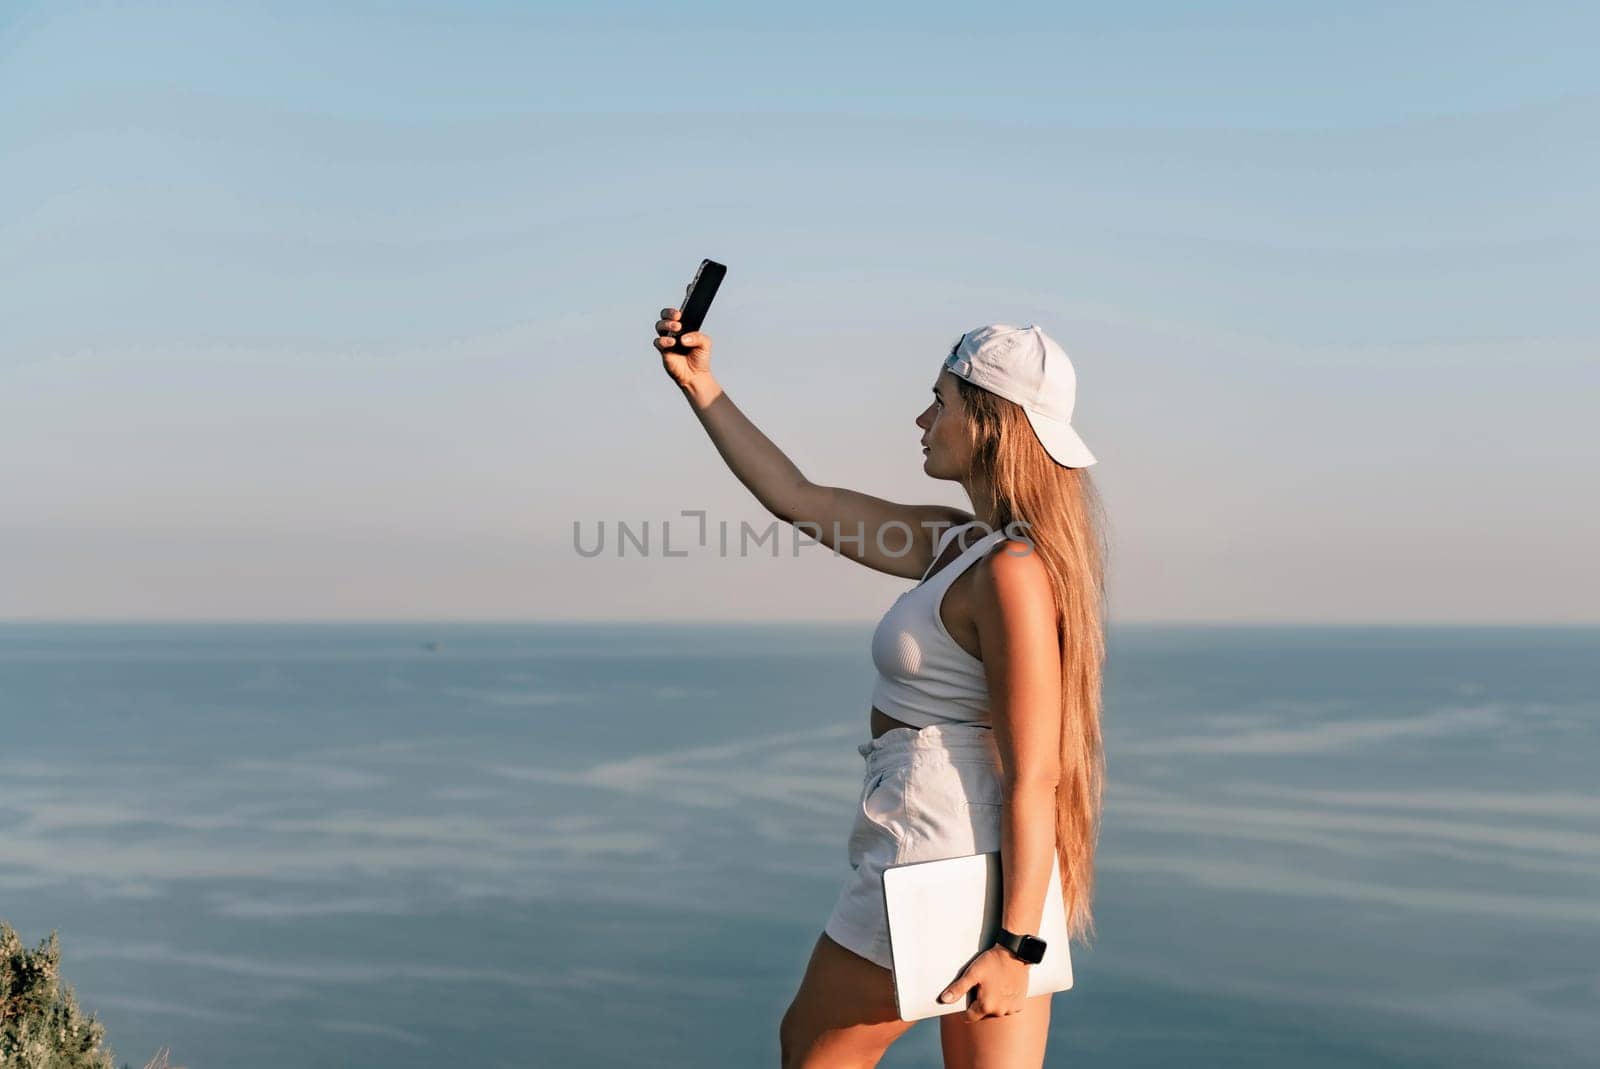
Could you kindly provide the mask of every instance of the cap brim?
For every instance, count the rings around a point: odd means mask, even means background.
[[[1058,463],[1064,466],[1076,468],[1089,466],[1095,463],[1096,459],[1073,428],[1068,424],[1039,415],[1025,407],[1024,411],[1039,440],[1049,455]]]

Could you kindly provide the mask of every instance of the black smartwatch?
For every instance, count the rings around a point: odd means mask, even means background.
[[[1047,946],[1046,942],[1032,935],[1013,933],[1001,926],[998,930],[994,945],[1002,946],[1021,961],[1030,964],[1038,964],[1043,958]]]

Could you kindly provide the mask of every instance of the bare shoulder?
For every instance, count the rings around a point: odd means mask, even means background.
[[[996,543],[974,567],[974,598],[977,616],[981,619],[985,616],[997,620],[1002,617],[1055,621],[1055,601],[1050,576],[1042,557],[1031,543],[1023,539],[1006,538]]]
[[[1049,576],[1042,557],[1032,542],[1018,538],[1004,538],[996,542],[984,556],[979,565],[998,581],[1014,583],[1044,583],[1048,586]]]

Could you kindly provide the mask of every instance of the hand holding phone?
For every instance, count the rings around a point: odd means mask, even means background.
[[[686,389],[700,376],[709,372],[711,341],[709,336],[699,334],[693,346],[684,346],[680,340],[683,336],[698,332],[726,270],[725,265],[704,259],[686,291],[682,309],[664,308],[656,325],[657,335],[655,346],[662,358],[664,369],[679,386]]]
[[[726,266],[709,259],[703,259],[686,290],[679,317],[681,325],[680,335],[700,330],[713,299],[726,273]],[[680,344],[674,343],[673,352],[684,353],[689,351]]]

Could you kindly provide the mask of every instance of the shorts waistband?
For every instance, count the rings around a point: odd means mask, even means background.
[[[945,723],[928,725],[921,728],[897,727],[858,745],[858,753],[866,760],[868,770],[872,771],[905,763],[915,752],[941,752],[954,756],[981,756],[998,763],[999,755],[991,726],[972,723]]]

